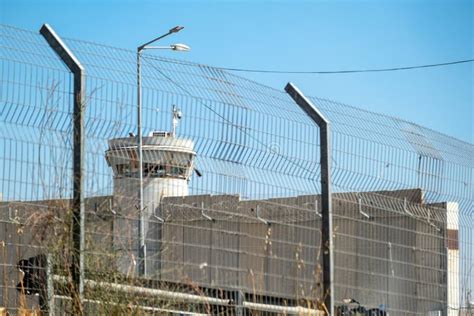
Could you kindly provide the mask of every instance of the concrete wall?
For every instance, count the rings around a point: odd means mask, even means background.
[[[117,214],[114,220],[114,243],[113,248],[118,257],[118,267],[119,271],[130,276],[136,276],[137,268],[136,261],[138,257],[138,248],[139,240],[138,236],[139,224],[139,204],[138,200],[139,180],[136,178],[120,177],[114,177],[114,210]],[[155,236],[158,229],[155,216],[163,196],[184,196],[188,195],[188,187],[187,180],[183,179],[165,178],[144,178],[143,192],[145,225],[145,234],[150,253],[156,253],[158,245],[155,241],[159,239],[159,236]],[[149,268],[147,264],[147,273],[152,273],[157,269]]]
[[[319,223],[313,211],[309,212],[307,205],[304,213],[293,206],[302,204],[303,198],[260,201],[239,201],[237,196],[192,196],[183,198],[167,198],[163,200],[162,213],[165,220],[163,227],[163,249],[161,253],[162,267],[162,279],[170,281],[181,281],[190,280],[208,286],[241,288],[250,293],[273,295],[288,297],[305,297],[319,293],[321,287],[316,285],[316,266],[319,256]],[[262,220],[256,219],[257,206]],[[210,220],[202,215],[202,208],[206,216],[214,220]],[[292,222],[285,222],[285,215]],[[262,221],[269,221],[268,225]],[[285,200],[286,205],[281,204]]]
[[[152,219],[147,236],[149,278],[226,289],[240,289],[250,293],[290,298],[322,298],[322,274],[321,270],[319,196],[314,195],[255,201],[240,201],[239,196],[202,196],[166,197],[155,211],[165,222]],[[336,299],[340,302],[342,298],[353,297],[369,308],[383,304],[390,309],[392,315],[412,314],[444,309],[448,299],[447,286],[456,290],[456,272],[446,273],[450,258],[457,258],[456,254],[448,255],[446,249],[446,203],[425,206],[419,189],[393,192],[349,193],[334,195],[335,265]],[[62,225],[47,225],[51,210],[55,209],[56,217],[63,219],[69,208],[68,202],[41,201],[34,203],[1,203],[0,237],[6,244],[1,262],[0,278],[4,283],[0,288],[1,300],[10,306],[18,303],[18,294],[14,288],[18,282],[16,261],[47,251],[45,238],[54,234],[53,228]],[[122,222],[126,204],[110,197],[100,197],[86,200],[87,224],[87,248],[92,260],[87,261],[90,271],[134,269],[134,244],[137,238],[133,230],[118,227]],[[8,211],[8,207],[19,210],[21,224],[13,223]],[[130,248],[116,249],[118,239]],[[32,214],[47,215],[34,223]],[[34,304],[36,298],[29,296],[30,303]]]
[[[460,268],[459,239],[459,207],[458,203],[448,202],[450,203],[446,203],[447,213],[447,220],[448,238],[447,242],[448,246],[447,262],[448,268],[447,282],[448,296],[448,314],[449,316],[458,314],[458,309],[460,305],[460,296],[462,295],[460,287]]]
[[[71,211],[69,200],[46,200],[42,201],[30,201],[0,202],[0,305],[8,309],[11,315],[15,315],[18,307],[34,310],[39,310],[39,301],[37,295],[27,295],[23,296],[17,291],[16,287],[23,275],[17,268],[17,263],[21,260],[42,254],[53,253],[57,256],[54,264],[65,265],[69,258],[67,243],[69,234],[68,225],[70,221]],[[112,197],[87,198],[85,207],[87,211],[86,224],[86,258],[87,268],[91,271],[104,271],[104,269],[116,270],[115,262],[116,258],[111,250],[112,246],[113,219],[111,210],[112,202]]]
[[[238,287],[250,293],[288,297],[309,298],[322,297],[320,238],[320,218],[314,205],[319,203],[319,196],[306,196],[258,201],[240,201],[234,196],[191,196],[182,198],[165,198],[162,205],[163,223],[162,279],[170,281],[192,281],[202,285],[222,287]],[[439,208],[422,204],[422,195],[420,190],[405,190],[396,192],[352,193],[334,195],[335,262],[336,299],[340,302],[343,298],[352,297],[369,307],[377,307],[382,304],[401,314],[408,312],[416,313],[443,309],[446,303],[446,278],[445,223],[431,215],[431,222],[421,217],[432,212],[440,212]],[[206,214],[216,221],[210,221],[201,215],[201,206]],[[261,217],[257,219],[257,206]]]

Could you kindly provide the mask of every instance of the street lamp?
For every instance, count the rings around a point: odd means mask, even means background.
[[[185,44],[181,44],[177,43],[179,44],[172,44],[168,46],[148,46],[144,48],[141,49],[167,49],[175,51],[189,51],[190,49],[190,47]]]
[[[142,140],[142,125],[141,84],[141,61],[142,51],[148,49],[169,49],[175,51],[188,51],[190,50],[189,46],[182,44],[173,44],[169,46],[148,46],[151,44],[171,34],[181,31],[185,27],[177,26],[167,31],[169,32],[156,38],[138,47],[137,48],[137,130],[138,144],[139,176],[139,212],[140,220],[138,232],[139,238],[138,261],[138,272],[142,277],[146,272],[146,254],[145,231],[145,221],[143,211],[144,211],[143,194],[143,163]]]

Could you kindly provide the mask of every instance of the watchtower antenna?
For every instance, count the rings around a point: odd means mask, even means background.
[[[181,110],[174,105],[173,104],[172,119],[172,136],[176,136],[176,129],[178,125],[179,121],[182,117],[182,113]]]

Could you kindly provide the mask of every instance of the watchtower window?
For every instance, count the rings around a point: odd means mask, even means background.
[[[173,166],[171,169],[171,174],[172,176],[185,177],[186,175],[186,169],[185,167]]]
[[[165,175],[165,168],[163,165],[154,163],[145,163],[144,166],[143,171],[143,175],[149,177],[161,177]]]
[[[116,171],[118,175],[123,176],[129,176],[131,175],[131,171],[130,164],[117,164],[116,167]]]

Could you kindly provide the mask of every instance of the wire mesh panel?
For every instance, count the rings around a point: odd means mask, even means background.
[[[91,314],[111,313],[316,314],[325,310],[324,301],[321,244],[320,148],[318,128],[283,90],[275,90],[214,67],[149,55],[145,50],[141,58],[141,103],[143,137],[140,151],[137,123],[137,54],[132,51],[69,39],[64,41],[86,70],[85,139],[85,228],[86,232],[84,312]],[[312,98],[313,103],[329,120],[333,129],[332,175],[335,266],[335,300],[340,314],[356,308],[381,314],[404,315],[454,312],[467,305],[466,295],[472,287],[474,150],[472,145],[401,120],[361,110],[324,99]],[[72,183],[71,75],[39,35],[2,25],[0,137],[0,191],[2,195],[2,305],[9,310],[44,308],[61,314],[71,309],[71,281],[66,268],[70,263],[70,203]],[[37,299],[16,290],[17,274],[25,271],[18,262],[41,254],[32,263],[44,284]]]
[[[309,313],[315,313],[322,298],[319,245],[320,241],[318,131],[286,94],[207,66],[182,64],[178,61],[144,56],[142,68],[143,162],[140,168],[137,135],[137,111],[136,56],[134,52],[73,40],[64,41],[86,69],[86,174],[85,178],[86,242],[86,311],[92,312],[98,306],[89,300],[103,301],[102,307],[126,308],[130,300],[141,306],[175,309],[179,311],[233,313],[237,311],[284,312],[298,305]],[[68,262],[55,262],[53,276],[55,305],[60,311],[69,310],[71,303],[67,298],[67,277],[62,269]],[[181,306],[179,300],[171,299],[158,302],[153,298],[137,295],[145,288],[158,288],[168,293],[181,292],[191,295],[183,300],[195,303]],[[50,164],[52,168],[66,163],[70,170],[72,148],[68,137],[68,143],[35,141],[42,146],[57,147],[65,156]],[[64,202],[64,210],[68,212],[71,186],[68,181],[67,194],[31,196],[30,200],[41,205],[48,199]],[[14,45],[21,46],[20,34],[26,34],[42,45],[46,45],[38,34],[4,27],[4,33],[9,32]],[[114,296],[92,280],[104,280],[106,289],[117,289],[118,284],[131,286]],[[24,198],[16,191],[6,191],[8,186],[2,186],[6,203]],[[140,170],[144,175],[143,188],[144,210],[139,209]],[[66,187],[47,178],[43,181],[54,191]],[[19,125],[8,116],[2,120],[2,128]],[[5,181],[19,182],[17,172],[1,177]],[[145,238],[146,250],[142,258],[138,249],[141,238]],[[142,259],[146,264],[145,275],[139,275],[138,266]],[[71,77],[52,52],[48,51],[63,72]],[[225,300],[210,306],[209,297]],[[18,101],[13,97],[1,99],[6,104]],[[5,83],[11,81],[12,73],[5,73]],[[16,303],[5,303],[6,308],[14,309]],[[66,136],[71,137],[69,117]],[[16,273],[17,267],[13,264],[7,268]],[[34,136],[47,129],[40,126]],[[68,218],[62,218],[56,225],[64,224]],[[28,190],[39,185],[29,182]],[[41,164],[32,158],[32,167]],[[36,159],[32,147],[27,150]],[[64,183],[68,177],[57,177]],[[35,55],[30,51],[28,57],[34,59]],[[68,110],[73,101],[69,97]],[[49,248],[41,253],[52,252]]]
[[[206,288],[241,292],[242,299],[284,306],[297,305],[303,299],[305,306],[315,310],[322,297],[319,253],[320,219],[317,212],[319,185],[318,131],[286,94],[207,66],[183,64],[179,61],[143,56],[142,78],[143,145],[144,207],[142,218],[146,250],[144,258],[140,258],[140,212],[138,200],[140,168],[137,149],[136,106],[136,54],[131,52],[68,39],[68,44],[88,71],[87,159],[98,163],[88,164],[88,195],[113,194],[113,203],[104,209],[113,225],[112,238],[106,248],[112,249],[117,272],[130,277],[137,277],[139,260],[146,262],[145,278]],[[297,196],[311,195],[309,202]],[[95,253],[111,253],[94,248]],[[97,243],[89,249],[106,245]]]
[[[43,39],[36,34],[3,25],[0,29],[0,78],[1,82],[0,95],[0,210],[1,270],[0,305],[11,313],[22,313],[32,309],[38,311],[46,306],[46,254],[53,238],[58,238],[55,242],[57,249],[68,240],[62,240],[54,224],[61,220],[61,211],[67,210],[67,205],[62,203],[71,197],[72,177],[71,115],[72,111],[71,76]]]
[[[325,113],[334,126],[333,185],[335,192],[353,192],[353,195],[334,194],[334,226],[336,231],[335,246],[336,294],[339,300],[352,298],[368,308],[375,308],[381,305],[392,314],[413,314],[440,313],[454,315],[468,305],[467,298],[474,285],[472,273],[474,248],[473,240],[474,156],[474,146],[406,121],[369,112],[328,100],[313,98],[313,102]],[[337,205],[343,206],[344,212],[339,212]]]

